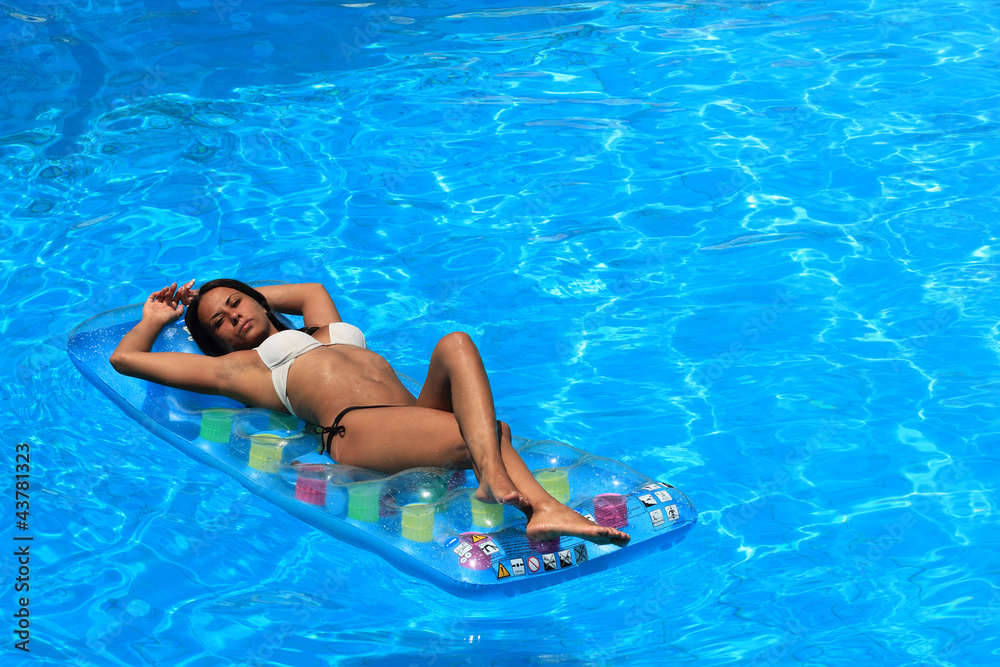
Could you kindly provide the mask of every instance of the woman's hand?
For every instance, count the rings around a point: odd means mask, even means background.
[[[196,280],[192,280],[182,286],[176,291],[180,302],[185,306],[189,306],[194,298],[198,295],[198,290],[194,289],[191,289]]]
[[[143,306],[141,319],[121,340],[109,360],[113,368],[122,374],[165,385],[208,394],[222,394],[228,378],[233,375],[230,365],[221,359],[183,352],[152,352],[153,347],[164,326],[178,319],[197,292],[191,289],[193,280],[178,288],[176,282],[150,294]]]
[[[157,324],[162,327],[178,319],[184,313],[184,304],[189,304],[194,295],[190,289],[194,282],[192,281],[178,289],[176,282],[155,292],[147,298],[142,310],[142,319]]]

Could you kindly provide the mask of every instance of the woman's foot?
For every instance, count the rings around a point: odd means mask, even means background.
[[[493,472],[482,471],[480,475],[480,484],[475,494],[476,498],[484,503],[509,504],[523,509],[531,507],[530,501],[522,494],[518,490],[503,467]]]
[[[596,524],[568,507],[557,502],[541,507],[536,507],[530,512],[526,532],[529,538],[539,541],[548,541],[562,535],[577,537],[599,544],[613,544],[620,547],[624,546],[631,540],[629,535],[617,529]]]

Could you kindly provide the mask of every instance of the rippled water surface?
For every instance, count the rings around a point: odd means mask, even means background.
[[[1000,609],[997,505],[998,255],[999,5],[982,0],[759,2],[428,3],[134,2],[98,3],[52,0],[0,4],[0,176],[4,486],[8,491],[0,560],[8,583],[14,578],[14,444],[31,444],[31,656],[45,665],[412,664],[984,665],[996,663]],[[702,520],[683,543],[665,554],[531,595],[484,605],[461,601],[299,522],[159,441],[118,410],[77,374],[64,351],[69,330],[92,314],[135,302],[169,281],[219,276],[326,283],[345,318],[365,328],[399,370],[420,379],[436,339],[457,328],[472,333],[491,373],[500,416],[522,436],[562,440],[673,482],[698,504]],[[16,594],[8,584],[2,605],[8,628]],[[3,658],[25,659],[7,632]]]

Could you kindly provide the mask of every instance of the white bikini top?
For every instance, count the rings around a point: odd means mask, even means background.
[[[330,343],[323,344],[305,332],[296,330],[284,330],[270,336],[260,346],[255,349],[261,359],[272,373],[272,383],[279,398],[290,414],[295,415],[287,396],[287,378],[290,367],[296,358],[314,349],[327,345],[346,344],[366,348],[366,342],[363,333],[356,326],[343,322],[334,322],[329,325]]]

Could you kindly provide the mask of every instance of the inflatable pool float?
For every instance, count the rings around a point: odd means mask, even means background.
[[[158,385],[118,374],[107,361],[122,337],[140,319],[141,305],[103,313],[79,325],[68,338],[68,354],[81,373],[129,416],[192,458],[231,475],[249,490],[338,539],[373,552],[402,571],[428,581],[461,597],[507,596],[544,587],[616,566],[669,548],[681,540],[696,521],[697,511],[685,495],[670,485],[645,476],[613,460],[593,456],[568,444],[514,438],[514,445],[541,484],[559,500],[601,524],[621,528],[632,536],[628,546],[597,545],[571,537],[539,543],[525,536],[525,517],[513,508],[479,502],[472,496],[477,484],[472,472],[422,467],[391,475],[339,464],[320,452],[320,438],[294,416],[265,410],[248,408],[223,397],[202,395]],[[200,353],[180,321],[165,327],[152,350]],[[402,378],[412,391],[420,390],[412,381]]]

